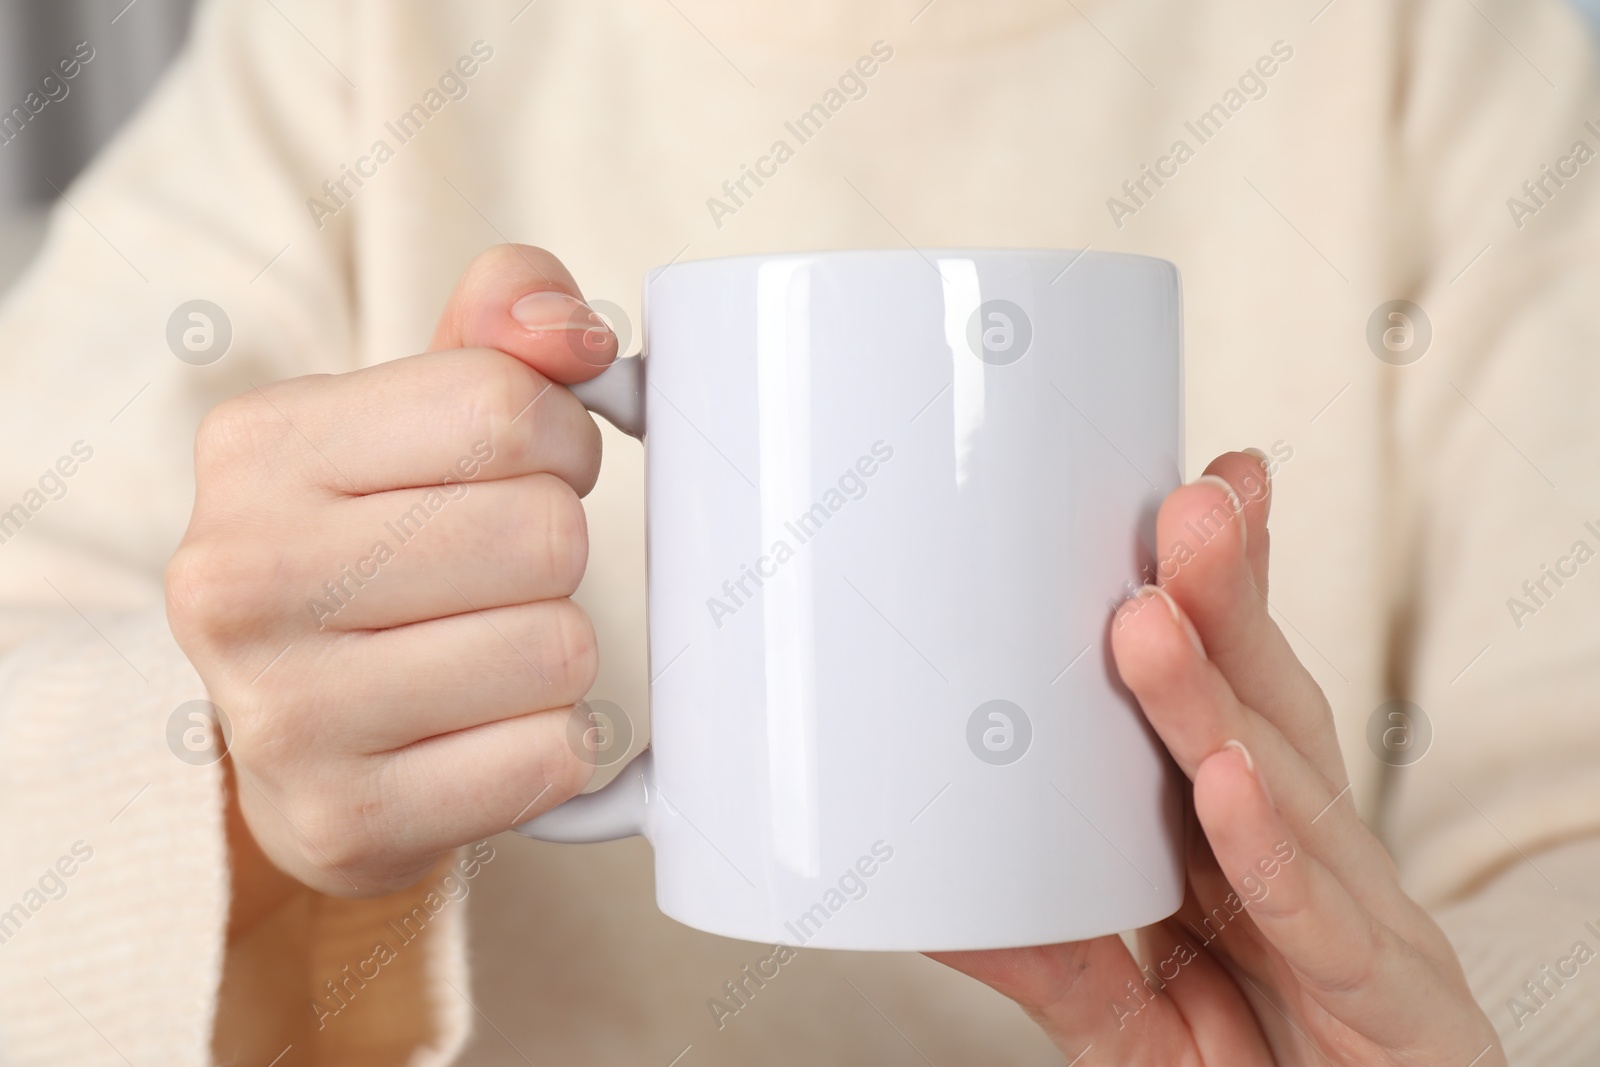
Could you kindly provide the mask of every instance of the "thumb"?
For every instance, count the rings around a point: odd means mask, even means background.
[[[497,349],[519,359],[554,381],[569,385],[595,377],[616,358],[618,341],[603,319],[584,302],[578,286],[563,264],[553,254],[533,246],[506,244],[489,249],[478,256],[460,277],[447,303],[430,344],[430,351],[480,347]]]

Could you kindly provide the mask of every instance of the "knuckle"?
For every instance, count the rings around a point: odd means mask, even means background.
[[[599,664],[598,644],[592,622],[586,612],[573,601],[564,598],[553,602],[556,606],[550,641],[554,664],[567,684],[563,688],[575,696],[580,696],[591,688],[598,676]]]
[[[531,269],[542,272],[557,259],[546,250],[537,246],[508,242],[504,242],[489,247],[475,256],[463,274],[464,288],[471,288],[487,279],[508,273],[526,273]]]
[[[552,791],[559,794],[563,799],[568,799],[582,792],[593,778],[595,769],[592,763],[576,752],[570,744],[559,745],[556,765],[548,770],[547,781],[552,783]]]
[[[261,456],[274,448],[283,436],[282,422],[262,397],[245,394],[222,402],[209,410],[202,418],[195,436],[195,461],[197,482],[206,483],[213,475],[226,477],[237,473],[237,466],[244,461],[258,464]]]
[[[547,804],[542,804],[541,809],[551,807],[581,792],[592,778],[594,767],[567,738],[568,717],[576,713],[572,707],[549,713],[559,716],[561,725],[560,738],[536,747],[533,770],[537,790],[548,789]]]
[[[350,871],[359,870],[367,864],[372,856],[383,852],[382,842],[378,840],[377,821],[341,788],[301,789],[281,804],[285,821],[291,825],[291,836],[300,846],[300,862],[321,876],[319,880],[330,883],[343,880]]]
[[[197,464],[206,461],[224,462],[229,455],[238,450],[245,433],[244,428],[247,417],[244,412],[245,406],[237,397],[220,403],[206,412],[198,425],[195,438],[195,455]]]
[[[268,627],[278,611],[278,590],[284,572],[279,550],[267,542],[242,546],[214,536],[184,542],[169,561],[164,577],[167,611],[176,636],[185,636],[226,645],[249,637]]]
[[[1372,987],[1376,978],[1377,961],[1386,957],[1397,946],[1392,943],[1384,928],[1374,920],[1370,920],[1367,934],[1348,949],[1337,953],[1331,966],[1318,976],[1314,984],[1319,989],[1331,995],[1350,995]]]
[[[536,410],[529,410],[553,384],[537,371],[518,360],[502,353],[485,350],[486,362],[480,373],[468,429],[474,439],[483,439],[493,445],[497,456],[512,469],[522,469],[536,457]]]
[[[169,623],[180,639],[203,623],[212,606],[209,596],[210,585],[209,578],[213,564],[201,546],[191,541],[180,545],[168,562],[164,574],[164,589]]]
[[[177,635],[222,642],[235,635],[234,628],[237,618],[228,608],[243,599],[235,587],[237,572],[230,565],[226,553],[210,542],[202,541],[183,544],[170,560],[165,573],[165,588],[168,618]]]
[[[300,861],[319,875],[319,881],[327,881],[338,877],[340,873],[361,866],[367,855],[362,828],[329,803],[300,804],[292,809],[289,818],[296,828],[293,836],[301,842]]]
[[[588,541],[586,516],[582,503],[574,490],[557,476],[534,475],[531,481],[535,489],[534,514],[530,528],[537,531],[537,535],[527,540],[534,557],[534,566],[567,593],[575,590],[581,580],[587,564]]]
[[[573,488],[578,497],[586,497],[598,481],[601,468],[603,439],[599,426],[593,418],[586,417],[578,421],[580,440],[572,442],[576,457]]]
[[[586,495],[598,480],[603,438],[599,427],[570,392],[527,364],[496,350],[471,349],[465,369],[471,380],[450,391],[463,397],[456,420],[466,439],[491,446],[490,462],[500,472],[556,471],[573,485],[578,496]]]

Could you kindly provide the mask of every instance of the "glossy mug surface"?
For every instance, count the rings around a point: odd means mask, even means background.
[[[701,931],[772,944],[879,950],[945,950],[1055,943],[1136,928],[1174,913],[1182,899],[1181,793],[1177,773],[1113,668],[1108,639],[1114,606],[1153,571],[1155,509],[1183,477],[1181,308],[1178,270],[1161,259],[1092,251],[881,250],[755,256],[677,264],[651,272],[645,286],[645,351],[574,390],[591,408],[646,442],[652,745],[604,789],[574,799],[518,828],[536,838],[585,842],[642,833],[654,847],[658,907]]]

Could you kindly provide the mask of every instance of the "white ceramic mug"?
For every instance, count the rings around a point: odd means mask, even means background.
[[[654,845],[657,901],[664,914],[706,932],[773,944],[876,950],[951,950],[1056,943],[1136,928],[1172,914],[1184,896],[1179,777],[1111,663],[1108,629],[1115,604],[1154,570],[1154,512],[1183,474],[1180,279],[1168,261],[1095,251],[888,250],[763,255],[685,263],[651,271],[645,286],[645,349],[573,392],[623,431],[646,438],[652,745],[610,783],[519,826],[529,837],[591,842],[641,834]]]

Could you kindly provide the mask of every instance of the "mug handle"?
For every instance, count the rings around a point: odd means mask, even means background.
[[[535,839],[567,843],[593,843],[634,836],[648,836],[647,811],[655,794],[652,750],[647,746],[610,783],[593,792],[580,794],[514,828],[519,833]],[[642,440],[645,430],[645,371],[643,354],[616,359],[599,377],[568,387],[588,410],[606,419],[625,434]]]

